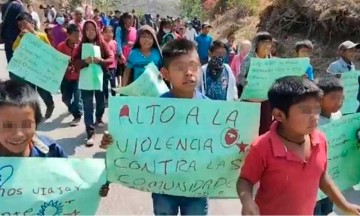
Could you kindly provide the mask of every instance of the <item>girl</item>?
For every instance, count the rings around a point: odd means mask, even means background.
[[[244,60],[243,64],[241,65],[241,69],[239,81],[241,86],[239,87],[239,91],[242,92],[243,88],[246,84],[246,80],[250,67],[250,63],[252,58],[263,58],[261,59],[271,58],[271,52],[273,37],[267,32],[258,32],[253,41],[253,46],[251,50]],[[261,102],[261,111],[260,122],[259,135],[266,133],[270,128],[272,121],[272,117],[271,108],[268,100],[264,101],[251,101],[254,102]]]
[[[145,25],[139,29],[138,36],[133,48],[129,56],[124,73],[123,81],[122,86],[126,86],[131,83],[131,81],[135,80],[144,72],[145,68],[148,64],[152,62],[160,69],[162,65],[162,58],[160,49],[157,39],[156,41],[155,30],[147,25]]]
[[[82,31],[83,38],[75,52],[74,59],[74,66],[82,73],[81,69],[88,67],[92,63],[98,64],[102,67],[104,74],[107,72],[107,68],[112,64],[113,60],[113,56],[105,41],[103,39],[97,27],[96,22],[92,20],[89,20],[84,23],[83,33]],[[84,117],[87,135],[87,139],[86,146],[90,147],[94,145],[95,131],[95,125],[101,127],[105,126],[102,120],[105,108],[104,93],[99,90],[81,90],[81,96],[83,101],[84,111]],[[101,58],[92,58],[90,57],[84,60],[81,59],[82,51],[82,45],[85,43],[90,43],[100,47],[101,54]],[[95,94],[96,106],[96,122],[94,122],[94,117],[93,98]]]
[[[160,44],[161,43],[165,35],[171,32],[171,27],[172,29],[171,22],[171,21],[167,19],[163,19],[165,20],[162,20],[160,24],[160,28],[157,34],[157,40]]]
[[[105,26],[103,29],[102,34],[104,39],[113,55],[113,60],[112,64],[108,67],[108,73],[104,74],[104,81],[103,86],[104,86],[103,90],[105,95],[105,100],[106,98],[105,104],[107,104],[108,98],[109,97],[108,84],[110,82],[111,89],[116,87],[115,75],[117,68],[117,62],[115,54],[116,54],[117,48],[117,44],[115,40],[113,38],[113,28],[110,26]],[[112,89],[111,92],[112,96],[116,95],[114,91]]]
[[[134,22],[134,18],[133,14],[126,12],[120,17],[119,26],[116,28],[115,37],[117,45],[117,53],[119,60],[119,64],[120,62],[119,68],[124,68],[124,64],[125,64],[128,58],[137,36],[137,31],[133,26]],[[121,76],[121,74],[121,70],[117,75],[119,85],[121,81],[120,74]]]

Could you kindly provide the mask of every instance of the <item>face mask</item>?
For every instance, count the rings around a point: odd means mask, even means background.
[[[57,16],[56,21],[59,25],[63,25],[65,21],[65,18],[63,17],[58,17]]]
[[[210,59],[208,65],[208,69],[210,73],[210,77],[214,79],[218,79],[220,76],[223,70],[223,63],[225,58],[223,57],[219,57],[215,56]]]
[[[168,33],[172,30],[168,29],[164,29],[162,30],[166,33]]]

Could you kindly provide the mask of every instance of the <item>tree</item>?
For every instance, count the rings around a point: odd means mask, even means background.
[[[181,0],[180,2],[181,12],[181,16],[186,17],[191,19],[195,17],[197,17],[201,19],[203,19],[205,15],[205,13],[203,9],[202,0]]]

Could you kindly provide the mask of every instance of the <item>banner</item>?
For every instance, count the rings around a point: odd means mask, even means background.
[[[131,96],[139,96],[158,97],[163,94],[170,90],[169,89],[163,80],[164,79],[159,79],[160,72],[157,67],[152,61],[151,63],[147,65],[143,74],[137,79],[129,85],[124,87],[114,89],[116,92],[124,95]]]
[[[239,176],[239,170],[249,146],[258,135],[260,112],[260,104],[255,103],[215,101],[207,100],[155,98],[145,97],[111,97],[109,105],[109,131],[116,142],[107,150],[107,175],[109,181],[120,183],[128,187],[144,191],[173,195],[193,197],[237,197],[236,188],[236,183]]]
[[[247,83],[242,94],[241,99],[246,100],[256,99],[257,100],[267,100],[267,94],[269,89],[276,79],[286,76],[304,76],[306,71],[310,64],[309,58],[289,58],[291,59],[275,58],[264,59],[256,58],[252,58],[247,79]]]
[[[348,115],[342,117],[341,119],[332,121],[320,127],[319,129],[324,132],[327,138],[328,142],[328,173],[332,179],[333,179],[340,190],[344,190],[349,188],[359,183],[360,183],[360,144],[357,138],[360,130],[360,113]],[[318,196],[318,200],[324,198],[325,196],[321,191]]]
[[[91,63],[88,66],[80,70],[79,85],[79,89],[86,90],[98,90],[103,91],[103,70],[102,68],[99,64]],[[93,44],[86,43],[82,45],[82,50],[81,59],[85,60],[86,58],[90,57],[94,57],[101,58],[101,48],[98,46],[93,45]]]
[[[30,33],[26,33],[21,40],[18,48],[16,49],[12,58],[8,65],[8,70],[19,77],[35,85],[52,93],[56,93],[59,89],[65,73],[69,63],[70,57],[67,56],[59,52],[50,45],[43,42],[37,36]]]
[[[343,83],[344,91],[344,100],[343,105],[341,109],[342,114],[356,113],[358,109],[360,104],[358,99],[359,89],[359,85],[360,85],[359,81],[360,71],[352,71],[350,72],[342,73],[341,75],[341,79]]]
[[[37,158],[18,158],[0,157],[0,215],[6,216],[11,215],[95,215],[100,201],[99,191],[101,187],[106,181],[105,169],[105,164],[103,159]]]

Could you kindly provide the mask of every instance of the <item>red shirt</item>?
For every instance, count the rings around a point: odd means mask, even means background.
[[[253,184],[260,182],[260,186],[257,192],[255,200],[260,210],[260,215],[313,215],[313,211],[315,206],[321,176],[326,172],[327,164],[327,144],[325,136],[316,129],[310,136],[311,142],[311,154],[308,161],[303,161],[295,155],[287,151],[276,131],[279,123],[275,121],[271,126],[270,131],[258,138],[251,146],[242,168],[240,177],[249,181]]]
[[[76,46],[72,48],[68,46],[67,42],[69,40],[67,40],[63,42],[62,42],[56,47],[58,51],[62,53],[71,57],[69,65],[65,74],[65,79],[71,81],[75,81],[79,80],[79,73],[72,64],[73,60],[74,53]]]
[[[113,55],[113,60],[111,65],[107,67],[109,68],[107,69],[116,69],[117,67],[117,61],[116,57],[117,49],[117,42],[115,40],[111,40],[108,42],[106,42],[109,48]]]

